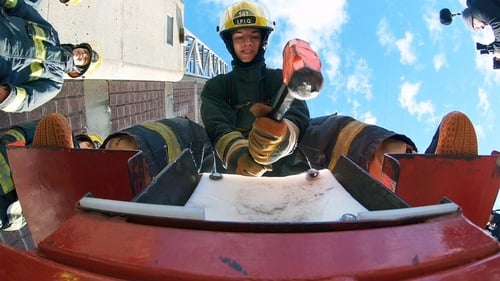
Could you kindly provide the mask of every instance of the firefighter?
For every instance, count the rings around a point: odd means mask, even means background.
[[[78,145],[80,149],[94,149],[98,148],[101,144],[101,142],[97,141],[95,135],[90,135],[82,133],[75,136],[74,139]]]
[[[7,112],[20,112],[31,111],[52,99],[60,92],[66,74],[72,78],[80,77],[98,66],[102,60],[89,43],[83,43],[75,45],[60,43],[57,31],[31,6],[26,4],[24,0],[0,0],[0,110]]]
[[[132,126],[109,135],[102,143],[101,149],[122,150],[135,150],[142,151],[150,176],[156,176],[164,168],[178,157],[184,149],[189,149],[193,152],[194,161],[201,171],[212,172],[214,168],[214,158],[212,155],[212,149],[204,128],[200,125],[184,117],[172,118],[149,122]]]
[[[464,22],[467,27],[473,31],[483,30],[486,26],[490,26],[494,34],[495,40],[490,44],[493,48],[494,52],[493,53],[495,57],[500,58],[500,0],[467,0],[467,8],[464,9],[461,14]]]
[[[280,122],[267,117],[276,98],[283,79],[281,69],[267,69],[264,57],[269,37],[275,26],[264,7],[252,1],[242,1],[230,5],[221,15],[217,29],[221,38],[232,57],[232,72],[215,77],[207,81],[202,92],[201,116],[209,137],[216,151],[228,172],[249,176],[284,176],[306,171],[310,165],[316,169],[327,168],[333,170],[340,156],[345,155],[372,174],[376,179],[381,179],[381,169],[384,153],[404,153],[417,151],[415,144],[407,137],[377,126],[365,124],[350,117],[336,114],[310,119],[308,108],[305,101],[295,100]],[[431,152],[477,154],[477,142],[473,126],[468,118],[461,112],[454,112],[443,119],[444,124],[435,139],[440,141]],[[471,139],[466,147],[459,146],[460,142],[455,142],[455,137]],[[462,128],[462,132],[457,132],[455,128]]]

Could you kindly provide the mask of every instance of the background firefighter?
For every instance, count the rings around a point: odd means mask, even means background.
[[[88,43],[83,43],[76,45],[60,43],[57,31],[30,5],[26,4],[23,0],[0,0],[0,109],[6,112],[20,112],[31,111],[55,97],[61,90],[66,73],[73,78],[81,77],[85,73],[99,64],[100,60],[99,56]]]

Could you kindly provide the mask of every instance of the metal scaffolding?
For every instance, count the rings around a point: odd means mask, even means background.
[[[193,34],[186,29],[185,40],[185,54],[184,58],[185,64],[185,74],[202,78],[209,78],[229,72],[229,65],[216,54],[205,44],[201,41]]]

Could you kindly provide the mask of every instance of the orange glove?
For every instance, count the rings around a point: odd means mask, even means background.
[[[283,157],[291,153],[295,147],[297,136],[297,131],[296,126],[292,122],[285,119],[281,121],[276,121],[268,117],[267,117],[272,110],[272,108],[264,104],[255,104],[250,109],[256,118],[253,124],[253,127],[249,134],[248,140],[249,142],[249,150],[250,154],[257,163],[264,165],[269,165],[277,161]]]
[[[226,163],[228,173],[239,174],[239,175],[248,176],[260,177],[266,172],[271,170],[272,167],[263,165],[256,163],[250,155],[248,148],[248,140],[240,140],[232,146],[227,154]]]

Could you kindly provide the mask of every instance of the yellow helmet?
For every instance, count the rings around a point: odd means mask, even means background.
[[[95,147],[98,148],[102,145],[102,139],[99,135],[95,134],[92,134],[89,136],[92,141],[93,142]]]
[[[81,0],[60,0],[61,3],[68,5],[76,5],[80,4]]]
[[[246,27],[250,27],[262,29],[267,32],[268,36],[274,29],[275,23],[270,18],[264,7],[252,1],[239,1],[227,7],[220,17],[218,26],[217,27],[217,31],[223,39],[226,39],[225,35],[236,29]]]
[[[86,65],[82,66],[74,66],[72,70],[68,72],[68,75],[72,78],[77,78],[82,76],[86,73],[89,74],[94,71],[100,66],[102,62],[102,58],[92,47],[89,43],[80,43],[80,44],[72,46],[72,49],[81,48],[87,49],[89,53],[90,57],[89,61]]]

